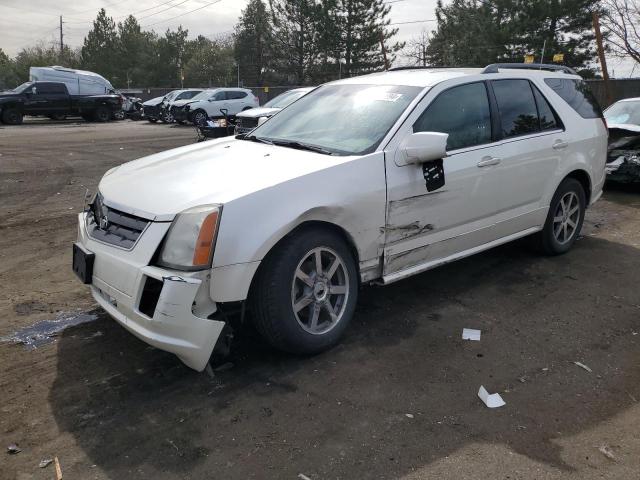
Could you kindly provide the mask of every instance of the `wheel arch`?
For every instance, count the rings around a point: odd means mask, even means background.
[[[582,186],[584,190],[586,199],[586,203],[587,207],[590,204],[592,192],[592,182],[590,177],[586,170],[582,169],[575,169],[567,174],[560,183],[569,178],[572,178],[578,181]]]
[[[306,220],[297,225],[283,236],[271,246],[263,258],[251,281],[248,296],[250,296],[252,288],[256,278],[260,274],[262,266],[268,258],[276,252],[282,243],[288,239],[305,230],[315,228],[325,229],[332,232],[342,239],[352,253],[356,270],[358,274],[358,282],[360,273],[359,260],[360,256],[353,238],[343,227],[331,222],[323,220]]]

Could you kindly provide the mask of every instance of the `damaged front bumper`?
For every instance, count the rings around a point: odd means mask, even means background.
[[[177,272],[149,265],[150,258],[168,228],[166,224],[151,224],[134,249],[128,251],[99,242],[88,235],[85,226],[85,213],[79,215],[78,245],[85,251],[94,254],[91,279],[91,292],[96,302],[120,324],[140,339],[155,347],[175,354],[188,366],[198,371],[204,370],[225,324],[209,318],[216,312],[216,304],[209,299],[209,277],[207,272]]]
[[[631,183],[640,182],[640,128],[632,125],[609,125],[609,141],[607,161],[605,168],[607,179],[621,183]]]

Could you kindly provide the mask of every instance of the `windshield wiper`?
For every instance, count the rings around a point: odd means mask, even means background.
[[[246,136],[242,139],[246,140],[263,143],[271,145],[275,144],[269,139],[261,137],[258,137],[254,135],[248,135],[250,136]]]
[[[332,155],[334,153],[322,147],[291,140],[277,140],[275,139],[271,141],[274,145],[292,148],[301,150],[305,150],[323,154],[328,155]]]

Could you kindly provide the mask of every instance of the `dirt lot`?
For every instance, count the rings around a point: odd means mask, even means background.
[[[131,122],[105,124],[31,122],[19,127],[0,127],[0,337],[61,314],[96,313],[96,320],[66,329],[51,342],[34,349],[0,341],[0,479],[53,479],[54,467],[38,468],[41,459],[59,457],[65,479],[247,479],[296,479],[300,473],[314,480],[375,478],[638,479],[640,472],[640,192],[608,189],[603,199],[588,214],[582,238],[570,254],[556,258],[539,257],[518,242],[384,288],[364,287],[355,319],[340,347],[314,358],[295,358],[270,351],[247,331],[230,357],[234,367],[216,373],[215,379],[191,371],[172,356],[144,345],[95,308],[88,292],[72,275],[70,253],[85,187],[93,188],[106,169],[123,162],[194,141],[192,129]],[[481,384],[502,395],[508,405],[489,411],[475,396]],[[462,327],[482,329],[481,342],[462,342]],[[13,456],[4,452],[14,442],[23,450]],[[582,361],[592,372],[574,365]]]

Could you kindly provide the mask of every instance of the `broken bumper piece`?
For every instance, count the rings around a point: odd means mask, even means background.
[[[201,284],[201,280],[172,276],[162,277],[161,270],[151,267],[143,269],[143,289],[149,278],[162,283],[155,307],[148,305],[135,305],[135,297],[128,296],[116,290],[105,282],[94,276],[91,290],[94,298],[116,321],[140,339],[155,347],[175,354],[188,366],[198,371],[205,369],[217,340],[224,326],[224,322],[201,318],[194,315],[191,310],[195,298]],[[153,312],[151,316],[141,312],[139,308],[143,308],[149,313]]]
[[[179,272],[149,265],[153,254],[169,229],[169,223],[157,222],[150,223],[134,248],[127,250],[99,241],[88,235],[85,220],[86,213],[79,214],[79,226],[77,244],[84,252],[92,255],[93,260],[89,281],[92,294],[97,303],[120,324],[143,341],[155,347],[176,354],[185,365],[199,371],[204,370],[225,324],[209,318],[216,312],[216,304],[210,299],[207,272]]]

